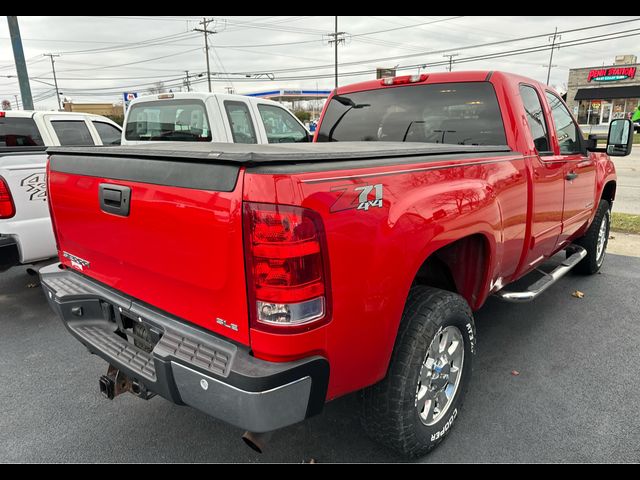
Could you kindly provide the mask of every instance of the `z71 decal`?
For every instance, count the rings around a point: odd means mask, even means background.
[[[39,201],[37,200],[45,201],[47,200],[46,183],[46,172],[38,172],[30,175],[21,180],[20,185],[23,187],[25,187],[30,201]]]
[[[331,212],[333,213],[350,209],[362,210],[367,211],[371,208],[383,208],[383,184],[375,184],[375,185],[347,186],[331,188],[331,191],[335,191],[342,192],[331,207]]]

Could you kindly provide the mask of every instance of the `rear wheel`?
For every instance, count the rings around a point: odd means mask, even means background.
[[[475,353],[475,329],[471,312],[465,300],[457,294],[425,286],[417,286],[412,289],[406,305],[387,376],[379,383],[363,391],[362,420],[365,431],[374,439],[409,457],[423,456],[437,446],[449,432],[460,411],[465,391],[471,376],[472,360]]]
[[[575,271],[582,274],[588,275],[597,273],[604,262],[610,232],[611,214],[610,204],[605,200],[601,200],[598,207],[594,220],[583,237],[577,239],[574,243],[584,248],[587,252],[586,257],[575,267]]]

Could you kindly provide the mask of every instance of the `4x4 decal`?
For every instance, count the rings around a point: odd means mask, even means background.
[[[333,213],[350,209],[362,210],[366,211],[373,207],[383,208],[383,184],[375,184],[373,185],[347,186],[333,187],[330,191],[335,191],[342,192],[332,206],[330,211]]]
[[[39,201],[37,200],[45,201],[47,200],[46,181],[46,172],[36,172],[38,173],[33,173],[21,180],[20,185],[26,188],[30,201]]]

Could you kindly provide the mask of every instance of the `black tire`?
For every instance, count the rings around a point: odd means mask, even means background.
[[[597,273],[600,269],[604,261],[610,232],[611,213],[609,201],[601,200],[599,203],[597,212],[592,223],[584,235],[575,241],[574,243],[584,248],[587,252],[586,257],[574,268],[574,272],[585,275],[591,275]],[[606,229],[604,241],[604,247],[600,256],[597,254],[600,230],[603,221],[606,222]]]
[[[386,377],[380,382],[362,391],[362,411],[361,418],[364,430],[373,439],[409,457],[423,456],[435,448],[449,432],[461,409],[465,392],[471,376],[473,357],[475,353],[475,328],[472,313],[466,301],[459,295],[439,289],[423,286],[416,286],[411,289],[406,305]],[[418,386],[422,367],[433,339],[449,326],[456,327],[462,335],[464,351],[460,381],[450,403],[439,420],[430,426],[423,423],[416,407]]]

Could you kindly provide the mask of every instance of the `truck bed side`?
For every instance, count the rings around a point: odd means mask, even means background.
[[[46,187],[46,154],[43,147],[42,151],[10,152],[0,152],[0,176],[7,182],[15,208],[15,215],[7,219],[0,219],[0,235],[11,237],[15,240],[18,247],[20,263],[27,263],[52,257],[56,251],[55,244],[47,202]]]
[[[262,166],[249,168],[245,175],[244,201],[271,203],[275,197],[283,204],[299,205],[320,213],[327,233],[333,304],[331,322],[296,339],[294,344],[288,336],[251,330],[251,343],[256,356],[276,360],[289,356],[293,358],[316,352],[327,355],[333,368],[328,397],[335,397],[349,390],[349,385],[374,383],[385,374],[404,305],[411,285],[422,270],[428,276],[428,269],[444,264],[451,273],[453,285],[468,301],[472,308],[479,308],[498,283],[508,283],[515,274],[527,237],[527,158],[510,152],[411,158],[380,166],[377,161],[363,160],[333,164]]]

